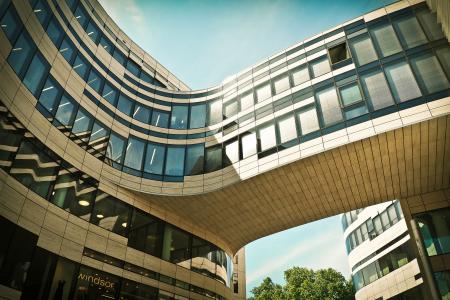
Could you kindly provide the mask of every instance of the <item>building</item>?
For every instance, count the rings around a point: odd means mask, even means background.
[[[257,238],[329,216],[399,198],[409,233],[417,243],[411,243],[420,269],[423,291],[428,298],[448,297],[450,270],[448,236],[448,220],[450,201],[450,136],[446,133],[450,122],[450,46],[434,13],[421,1],[401,1],[354,19],[288,48],[209,89],[192,91],[123,33],[95,0],[5,0],[0,2],[0,183],[1,242],[0,247],[0,296],[11,299],[121,298],[126,299],[245,299],[245,256],[241,248]],[[447,16],[439,10],[446,1],[430,1],[438,16]]]
[[[419,285],[424,282],[420,272],[418,262],[413,250],[413,246],[399,201],[391,201],[348,212],[342,215],[342,222],[349,262],[349,266],[356,291],[355,300],[368,299],[423,299]]]

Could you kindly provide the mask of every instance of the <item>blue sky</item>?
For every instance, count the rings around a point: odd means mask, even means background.
[[[132,0],[99,0],[107,11],[124,31],[139,45],[189,86],[194,89],[208,88],[218,84],[226,78],[300,41],[393,1],[389,0],[299,0],[295,1],[281,0],[186,0],[166,1]],[[349,273],[339,217],[336,216],[298,227],[258,240],[246,246],[247,294],[268,275],[277,283],[283,283],[283,271],[292,266],[303,266],[315,269],[333,267],[348,277]]]

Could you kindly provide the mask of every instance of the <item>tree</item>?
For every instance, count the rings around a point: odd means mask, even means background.
[[[260,286],[253,288],[251,292],[255,296],[249,300],[289,300],[293,299],[298,300],[350,300],[354,299],[354,288],[351,280],[346,280],[341,273],[331,268],[314,271],[311,269],[297,267],[293,267],[284,272],[284,276],[286,283],[283,287],[281,285],[273,283],[269,277],[264,279]]]

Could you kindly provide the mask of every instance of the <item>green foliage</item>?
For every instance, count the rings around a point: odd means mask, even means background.
[[[264,279],[260,286],[253,288],[251,292],[254,296],[250,300],[334,300],[353,300],[355,291],[351,280],[346,280],[341,273],[331,268],[314,271],[311,269],[296,267],[284,271],[284,276],[286,283],[284,286],[275,283],[268,277]]]

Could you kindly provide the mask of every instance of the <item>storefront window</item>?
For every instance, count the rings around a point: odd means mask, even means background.
[[[87,267],[82,265],[78,274],[75,288],[74,293],[74,299],[116,299],[120,286],[120,278],[116,276]]]

